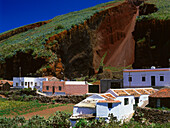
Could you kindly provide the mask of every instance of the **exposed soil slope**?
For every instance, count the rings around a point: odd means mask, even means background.
[[[104,62],[107,66],[121,66],[125,64],[125,66],[133,63],[134,59],[134,42],[132,38],[132,33],[135,23],[136,12],[137,8],[126,2],[118,5],[97,13],[88,20],[82,24],[74,26],[71,30],[52,36],[46,43],[47,48],[52,41],[57,39],[57,43],[53,43],[52,48],[53,52],[61,51],[58,55],[61,59],[64,66],[64,72],[66,77],[71,78],[78,77],[82,75],[87,75],[91,70],[96,69],[100,66],[101,59],[106,52],[107,52]],[[56,49],[58,44],[60,48]]]

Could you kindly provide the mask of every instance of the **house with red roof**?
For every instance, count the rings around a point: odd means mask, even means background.
[[[158,91],[149,96],[149,106],[154,108],[165,107],[170,108],[170,88],[164,88],[162,89],[161,89]]]
[[[140,107],[144,107],[148,104],[149,100],[148,101],[149,97],[148,99],[149,95],[150,95],[156,92],[158,90],[151,88],[124,88],[120,89],[110,89],[106,92],[109,93],[110,93],[116,97],[123,97],[133,95],[134,97],[134,105]]]
[[[106,119],[104,120],[108,120],[110,114],[113,114],[119,121],[129,119],[131,118],[134,112],[133,106],[134,104],[134,97],[133,95],[129,95],[116,97],[112,94],[110,93],[106,93],[102,94],[93,94],[93,95],[86,98],[86,99],[75,105],[74,106],[73,111],[73,115],[70,117],[72,124],[73,127],[74,125],[78,119],[84,118],[86,119],[90,119],[94,118],[98,119],[101,117]]]
[[[170,86],[170,68],[156,68],[153,66],[152,65],[151,69],[125,69],[123,72],[123,86],[124,88],[128,88],[145,87],[161,87]]]
[[[143,107],[148,103],[148,96],[156,91],[152,88],[139,88],[131,89],[133,88],[128,88],[126,89],[109,89],[106,93],[98,94],[93,94],[93,95],[86,98],[86,99],[75,105],[74,106],[73,111],[73,115],[70,117],[73,127],[76,122],[76,120],[83,118],[87,119],[91,119],[94,118],[98,119],[101,117],[106,119],[107,121],[109,118],[109,114],[113,114],[113,116],[117,118],[117,120],[121,121],[125,121],[129,119],[133,116],[134,112],[134,105],[136,104],[136,100],[135,98],[137,97],[139,101],[137,103],[138,106]]]

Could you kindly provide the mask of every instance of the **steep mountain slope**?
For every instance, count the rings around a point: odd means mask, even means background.
[[[148,68],[154,65],[154,66],[159,67],[169,67],[170,55],[170,39],[169,35],[170,31],[170,0],[161,0],[163,1],[155,0],[149,0],[144,3],[144,4],[140,6],[140,13],[139,11],[140,16],[137,19],[137,21],[133,35],[136,42],[135,49],[135,61],[133,65],[133,68]]]
[[[0,77],[10,79],[14,76],[18,76],[20,66],[22,76],[39,76],[52,75],[61,78],[65,77],[70,78],[85,76],[89,74],[93,75],[94,71],[98,69],[101,64],[105,67],[125,67],[133,64],[133,68],[144,68],[149,67],[152,65],[167,67],[170,56],[169,49],[170,49],[168,33],[170,33],[169,16],[169,6],[170,0],[165,1],[151,0],[147,1],[139,7],[139,16],[137,19],[137,23],[135,24],[138,13],[138,9],[132,1],[140,4],[141,0],[116,0],[79,11],[69,13],[65,15],[58,16],[48,21],[40,22],[31,25],[27,25],[7,32],[0,35]]]
[[[31,26],[35,26],[25,30],[24,28],[28,28],[28,26],[21,27],[20,29],[16,29],[7,33],[3,33],[1,36],[0,47],[0,67],[1,71],[0,76],[6,78],[10,79],[14,76],[18,76],[19,72],[19,67],[21,67],[22,76],[33,75],[54,75],[60,78],[64,75],[69,78],[72,77],[77,77],[81,75],[87,75],[91,69],[96,69],[99,67],[100,61],[105,52],[109,53],[108,46],[111,45],[119,44],[126,36],[129,25],[136,11],[136,8],[123,0],[114,1],[102,4],[83,10],[75,12],[69,13],[65,15],[58,16],[43,25],[36,26],[37,25],[29,25]],[[104,38],[106,34],[108,34],[108,38]],[[115,20],[119,17],[119,21]],[[101,48],[106,46],[106,44],[107,48]],[[130,57],[134,56],[132,53]],[[109,54],[105,56],[107,57]],[[133,58],[131,62],[133,62]],[[102,34],[106,33],[105,35]]]

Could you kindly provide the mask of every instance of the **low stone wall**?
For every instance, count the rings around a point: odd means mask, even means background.
[[[170,122],[170,111],[165,110],[161,110],[150,108],[146,108],[148,107],[143,108],[137,107],[135,112],[134,119],[137,121],[141,121],[142,119],[143,118],[144,118],[150,122],[157,123],[165,123]]]

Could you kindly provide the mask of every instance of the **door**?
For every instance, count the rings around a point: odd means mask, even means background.
[[[155,86],[155,76],[151,76],[151,86]]]
[[[55,92],[55,86],[53,86],[52,89],[53,95]]]

